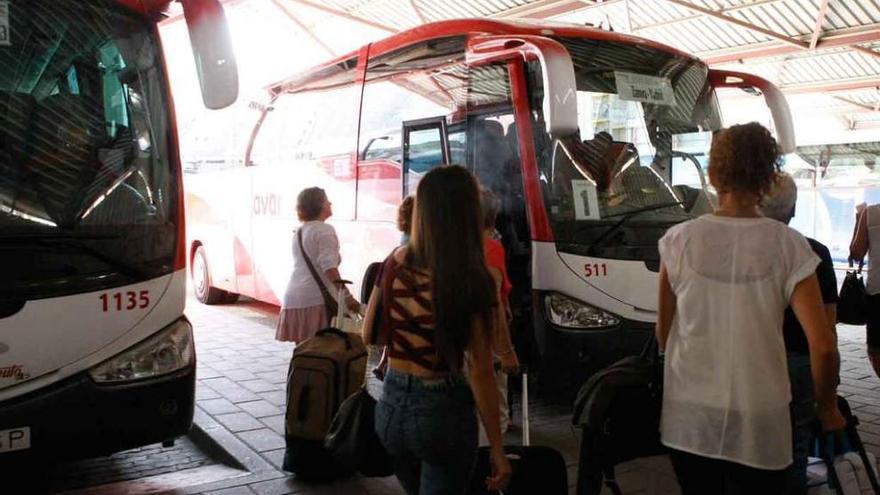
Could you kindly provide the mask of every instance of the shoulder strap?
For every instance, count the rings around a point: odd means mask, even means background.
[[[302,234],[302,227],[297,232],[297,236],[299,247],[311,275],[316,282],[318,286],[328,312],[328,318],[332,317],[337,311],[337,304],[312,263],[303,245]]]

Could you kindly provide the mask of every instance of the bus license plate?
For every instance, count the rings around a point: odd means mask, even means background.
[[[9,452],[28,449],[31,447],[30,440],[30,427],[21,427],[17,428],[0,430],[0,454]]]

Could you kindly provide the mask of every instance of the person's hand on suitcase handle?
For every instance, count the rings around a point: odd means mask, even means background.
[[[502,446],[492,447],[490,452],[491,474],[486,480],[487,489],[501,492],[507,488],[512,476],[512,468]]]
[[[338,279],[333,281],[334,285],[340,290],[345,291],[346,295],[345,305],[349,312],[361,314],[361,304],[351,295],[346,286],[352,283],[351,281],[342,279]]]
[[[511,347],[508,351],[500,353],[499,356],[501,363],[501,369],[509,375],[517,375],[520,370],[520,364],[515,350]]]

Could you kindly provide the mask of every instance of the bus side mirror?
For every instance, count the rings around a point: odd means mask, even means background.
[[[542,107],[547,132],[552,136],[566,136],[578,133],[575,74],[571,55],[561,43],[546,37],[530,35],[513,36],[507,35],[473,37],[469,42],[466,55],[467,64],[471,66],[492,62],[507,61],[517,59],[536,59],[541,63],[544,95]]]
[[[236,101],[239,89],[237,66],[227,22],[220,0],[180,0],[183,8],[200,84],[204,105],[210,109],[223,109]]]
[[[774,84],[756,75],[731,71],[718,70],[710,69],[709,74],[709,80],[714,88],[739,88],[754,95],[759,91],[763,96],[772,116],[775,126],[777,143],[782,154],[786,154],[794,152],[796,144],[790,108],[784,95]]]

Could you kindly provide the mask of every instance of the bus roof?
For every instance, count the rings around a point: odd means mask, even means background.
[[[393,35],[360,48],[323,64],[270,85],[267,88],[274,93],[281,91],[283,87],[298,81],[302,81],[321,71],[356,57],[366,46],[370,46],[370,57],[378,56],[421,41],[452,36],[501,35],[529,35],[571,37],[617,42],[643,46],[678,56],[698,60],[694,56],[658,42],[634,36],[581,25],[548,21],[518,20],[456,19],[425,24]]]

